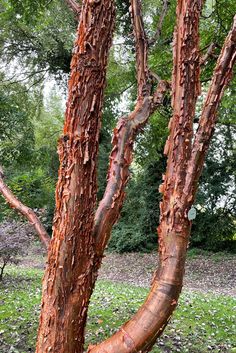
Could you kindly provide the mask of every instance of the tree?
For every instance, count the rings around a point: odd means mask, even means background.
[[[148,68],[148,42],[144,29],[141,12],[141,3],[137,0],[131,0],[131,13],[136,46],[137,90],[137,102],[132,113],[121,117],[114,131],[113,142],[107,184],[104,196],[95,213],[97,188],[96,174],[99,132],[108,53],[111,43],[114,20],[114,7],[111,0],[85,1],[82,6],[79,25],[71,65],[71,73],[65,122],[63,134],[59,144],[60,167],[56,193],[56,206],[53,235],[49,250],[48,263],[44,278],[42,305],[36,352],[75,353],[83,352],[85,326],[89,301],[97,276],[98,271],[113,225],[119,217],[125,194],[125,187],[128,181],[134,141],[137,134],[147,121],[150,115],[161,105],[165,93],[169,88],[169,83],[161,80],[156,84],[155,77]],[[109,339],[96,346],[89,346],[88,353],[101,352],[148,352],[163,331],[177,303],[182,286],[186,253],[191,227],[191,217],[189,213],[195,198],[199,179],[216,121],[216,113],[225,88],[231,79],[233,65],[236,58],[236,18],[221,50],[202,110],[197,131],[193,133],[193,124],[197,99],[200,92],[199,81],[200,68],[199,45],[199,20],[202,4],[200,0],[179,0],[177,6],[177,23],[174,35],[172,94],[173,116],[169,124],[170,132],[165,148],[167,158],[167,169],[160,191],[164,194],[160,207],[160,224],[158,228],[160,260],[160,264],[154,276],[150,292],[145,302],[136,314]],[[15,200],[2,181],[1,190],[14,207],[18,208],[29,217],[31,213]],[[49,240],[40,228],[41,237],[47,245]],[[34,219],[35,226],[39,224],[37,219]]]

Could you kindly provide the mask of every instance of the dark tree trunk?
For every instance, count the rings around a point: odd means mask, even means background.
[[[84,333],[89,300],[97,275],[97,271],[101,258],[96,256],[92,232],[96,202],[97,186],[96,173],[99,133],[108,54],[111,43],[114,23],[114,8],[112,0],[93,1],[85,0],[82,10],[71,65],[71,75],[69,83],[69,91],[63,136],[60,140],[59,147],[60,169],[56,192],[56,209],[54,218],[53,235],[48,257],[48,263],[43,282],[43,291],[42,306],[36,353],[43,353],[50,352],[57,353],[83,353]]]

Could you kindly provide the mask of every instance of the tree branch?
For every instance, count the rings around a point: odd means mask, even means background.
[[[156,31],[154,35],[149,41],[149,46],[151,46],[155,44],[159,39],[161,35],[162,28],[164,19],[167,13],[169,5],[170,5],[170,1],[168,0],[163,0],[163,4],[162,9],[159,20]]]
[[[76,2],[78,1],[72,0],[65,0],[65,2],[68,6],[74,13],[77,20],[79,20],[80,13],[81,11],[81,6]]]
[[[89,353],[107,352],[112,353],[118,352],[123,353],[146,352],[150,350],[156,339],[161,335],[175,308],[182,288],[185,258],[190,228],[190,221],[185,219],[183,226],[180,222],[185,211],[179,203],[179,199],[183,188],[186,173],[185,169],[191,150],[192,127],[196,102],[199,91],[199,56],[198,52],[199,38],[199,20],[201,9],[202,0],[179,0],[177,6],[177,24],[175,32],[174,53],[173,88],[172,96],[173,110],[173,116],[170,126],[170,142],[166,149],[168,153],[168,165],[163,188],[164,194],[161,206],[161,222],[159,230],[160,245],[159,249],[161,262],[157,274],[154,279],[150,292],[146,300],[135,315],[127,322],[110,338],[98,345],[89,349]],[[117,155],[119,141],[116,142],[115,154]],[[113,160],[113,166],[117,169],[117,161]],[[126,139],[126,147],[132,141]],[[110,174],[110,178],[118,176]]]
[[[144,96],[149,96],[151,88],[149,81],[150,75],[148,67],[147,60],[148,45],[145,31],[143,21],[141,9],[141,4],[140,0],[131,0],[131,14],[133,26],[133,30],[135,38],[136,62],[137,81],[138,85],[138,95],[137,100],[143,100]]]
[[[216,47],[216,44],[215,43],[211,43],[208,48],[206,53],[204,53],[206,54],[202,56],[200,60],[200,64],[201,66],[205,65],[209,58],[213,56],[214,51]]]
[[[25,217],[27,218],[29,222],[33,225],[40,239],[47,249],[48,249],[50,242],[51,241],[49,236],[43,225],[37,216],[32,209],[26,206],[19,201],[5,183],[4,180],[4,176],[2,168],[0,166],[0,192],[10,206],[10,207],[15,209]]]
[[[186,183],[182,196],[191,195],[188,201],[191,202],[196,193],[198,180],[202,170],[205,158],[214,130],[217,118],[216,113],[225,89],[231,80],[233,71],[233,66],[236,60],[236,17],[235,15],[232,28],[227,37],[226,38],[216,65],[213,76],[203,108],[199,123],[198,129],[195,136],[191,158],[188,164]]]
[[[127,116],[121,117],[114,131],[112,143],[113,147],[110,157],[110,162],[107,185],[103,199],[100,203],[95,215],[94,232],[94,237],[96,238],[97,248],[97,253],[101,256],[110,237],[112,227],[119,217],[125,196],[125,187],[129,179],[129,168],[132,162],[133,144],[137,135],[140,130],[147,122],[150,116],[162,103],[166,92],[170,87],[169,83],[161,80],[153,96],[145,97],[142,102],[137,103],[134,111]]]

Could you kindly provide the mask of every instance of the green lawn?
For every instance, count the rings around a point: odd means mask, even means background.
[[[198,353],[213,352],[236,352],[236,298],[216,295],[206,295],[185,291],[181,297],[179,306],[158,345],[153,348],[153,352],[182,352]],[[35,343],[39,310],[42,271],[10,268],[7,272],[4,282],[0,286],[0,353],[22,353],[33,352]],[[87,342],[92,343],[100,341],[109,335],[135,312],[147,294],[147,289],[121,284],[116,284],[106,281],[99,281],[91,301],[87,331]]]

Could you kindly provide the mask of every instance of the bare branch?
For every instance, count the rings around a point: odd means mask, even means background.
[[[191,202],[195,195],[197,188],[197,183],[201,173],[206,155],[214,130],[217,118],[216,114],[224,91],[232,78],[233,66],[236,60],[236,17],[235,15],[233,25],[231,30],[226,38],[216,65],[213,76],[203,108],[193,146],[191,158],[188,164],[186,183],[184,190],[184,196],[191,195],[188,201]]]
[[[200,60],[200,65],[202,66],[206,64],[209,58],[213,56],[214,51],[216,47],[216,44],[215,43],[211,43],[208,48],[206,53],[204,53],[206,54],[202,56]]]
[[[77,20],[79,20],[80,13],[81,11],[81,6],[76,2],[78,1],[72,0],[65,0],[65,2],[68,6],[74,13]]]
[[[2,168],[0,166],[0,192],[5,199],[11,207],[15,209],[25,217],[29,220],[29,221],[34,227],[40,239],[47,249],[48,249],[50,242],[50,238],[42,223],[32,209],[26,206],[19,201],[5,183],[4,180],[4,176]]]
[[[166,16],[170,2],[169,0],[163,0],[163,4],[162,9],[159,20],[156,31],[154,35],[149,41],[149,46],[151,46],[155,44],[159,39],[161,35],[162,28],[165,16]]]

